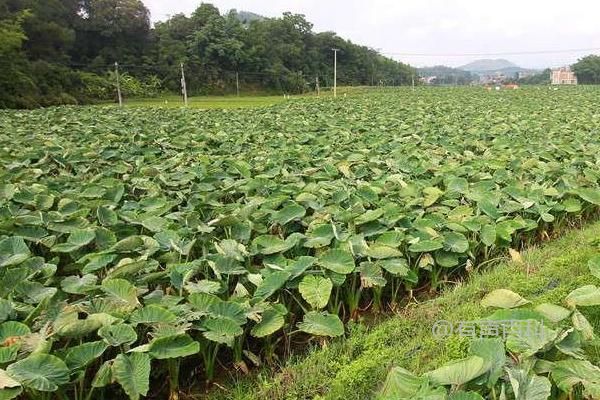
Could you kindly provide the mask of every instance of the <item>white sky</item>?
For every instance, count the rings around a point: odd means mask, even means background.
[[[400,0],[216,0],[208,1],[218,7],[222,13],[232,8],[253,12],[269,17],[280,16],[284,11],[305,14],[308,20],[314,24],[314,31],[336,31],[340,36],[357,43],[379,49],[383,53],[455,54],[474,53],[500,53],[594,48],[599,50],[530,55],[516,54],[454,57],[448,56],[421,56],[389,55],[394,58],[419,66],[440,64],[456,66],[481,58],[505,58],[523,67],[535,67],[558,66],[572,63],[582,56],[593,52],[600,55],[600,1],[591,0]],[[143,0],[151,12],[153,21],[163,20],[174,14],[181,12],[189,14],[200,4],[202,0]]]

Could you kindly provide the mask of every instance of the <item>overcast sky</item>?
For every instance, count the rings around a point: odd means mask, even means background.
[[[456,66],[481,58],[505,58],[523,67],[559,66],[572,63],[582,56],[594,52],[600,54],[600,0],[502,0],[498,1],[482,0],[241,0],[214,0],[209,2],[218,7],[222,13],[230,9],[250,11],[269,17],[279,16],[285,11],[304,14],[308,20],[314,24],[314,31],[335,31],[341,36],[354,42],[376,48],[396,59],[418,66],[441,64]],[[163,20],[174,14],[181,12],[189,14],[200,4],[202,0],[143,0],[151,11],[153,21]],[[599,50],[538,54],[517,54],[454,56],[449,55],[471,53],[508,53],[538,51],[556,51],[591,48]],[[444,56],[399,55],[401,54],[432,54]]]

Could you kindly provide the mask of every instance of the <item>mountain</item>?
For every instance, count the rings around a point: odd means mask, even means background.
[[[260,21],[266,19],[263,16],[252,12],[246,11],[238,11],[237,14],[238,19],[241,23],[245,25],[249,25],[252,21],[256,21],[256,20]]]
[[[474,61],[462,66],[458,67],[458,69],[471,72],[478,72],[501,71],[512,71],[517,72],[522,69],[515,64],[505,59],[483,59]]]

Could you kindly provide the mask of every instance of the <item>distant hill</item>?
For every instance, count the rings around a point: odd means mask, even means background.
[[[515,64],[505,59],[480,59],[482,60],[477,60],[462,66],[458,67],[458,69],[471,72],[478,72],[501,71],[510,71],[513,73],[515,73],[522,69]]]
[[[238,19],[241,23],[245,25],[249,25],[252,21],[259,20],[263,20],[266,18],[256,13],[255,13],[247,11],[238,11],[237,14]]]

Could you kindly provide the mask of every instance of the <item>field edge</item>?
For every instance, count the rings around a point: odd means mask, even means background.
[[[597,283],[588,273],[587,260],[600,252],[600,247],[593,241],[600,239],[600,222],[593,222],[569,231],[556,239],[528,249],[522,253],[522,264],[506,258],[492,268],[474,272],[467,281],[448,288],[443,293],[431,300],[418,304],[413,303],[400,311],[394,316],[368,329],[359,323],[350,325],[348,337],[336,340],[322,348],[315,344],[305,355],[290,359],[282,369],[276,372],[266,369],[254,376],[246,377],[233,376],[233,382],[212,391],[207,395],[196,395],[191,397],[215,400],[283,399],[370,399],[392,365],[404,367],[416,373],[421,373],[454,359],[464,356],[468,349],[468,339],[454,336],[444,341],[436,340],[431,332],[434,321],[445,320],[456,322],[480,318],[490,313],[479,305],[479,300],[489,291],[500,288],[510,289],[522,295],[535,305],[546,302],[561,303],[563,298],[573,289],[584,284]],[[585,313],[595,329],[600,329],[600,313]],[[600,362],[600,351],[591,357]]]

